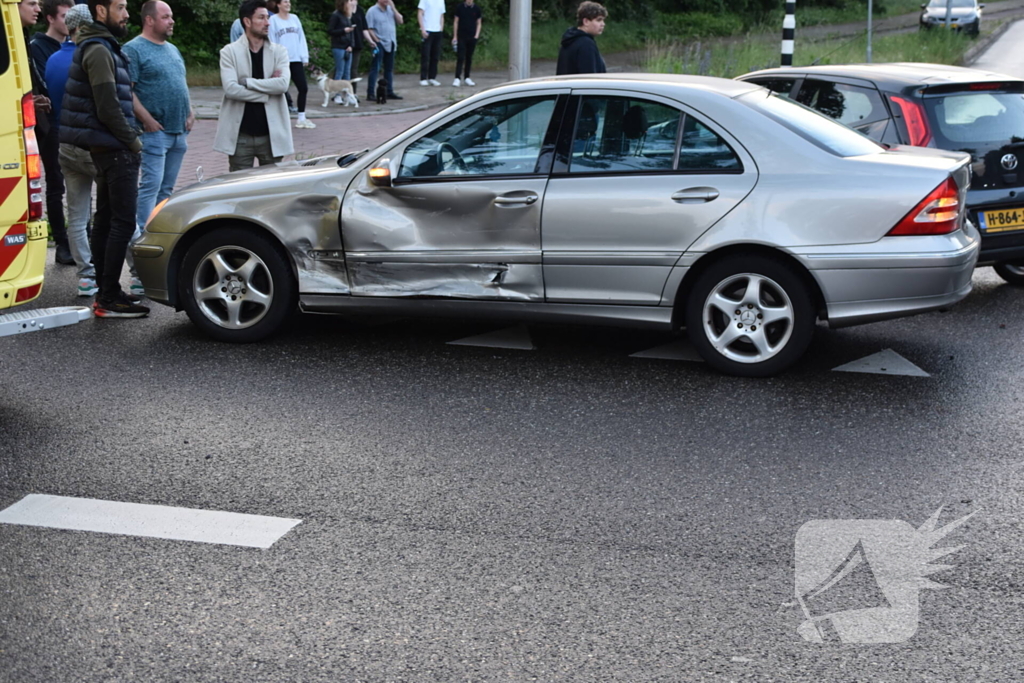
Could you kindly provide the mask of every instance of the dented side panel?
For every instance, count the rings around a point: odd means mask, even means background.
[[[384,188],[373,186],[362,173],[346,194],[342,210],[342,232],[352,294],[367,296],[420,296],[527,301],[543,301],[544,295],[540,253],[540,217],[547,177],[531,177],[520,179],[468,179],[413,183]]]

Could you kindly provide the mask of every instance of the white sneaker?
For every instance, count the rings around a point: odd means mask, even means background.
[[[468,77],[464,79],[464,83],[469,86],[474,86],[476,85],[474,81],[470,78]]]
[[[429,79],[429,81],[430,85],[435,86],[440,86],[441,84],[440,82],[435,79]]]
[[[420,80],[419,83],[420,86],[427,86],[429,85],[429,81],[427,80]]]
[[[296,122],[295,127],[297,128],[310,129],[315,129],[317,125],[307,119],[305,120],[301,120]]]
[[[79,297],[88,297],[95,296],[98,291],[98,287],[95,278],[83,278],[79,280],[77,291]]]
[[[142,282],[140,278],[133,276],[129,280],[129,290],[131,294],[137,297],[145,296],[145,290]]]
[[[343,104],[343,100],[341,95],[336,95],[333,100],[335,104],[339,104],[339,105]]]
[[[453,87],[460,87],[461,83],[459,78],[455,78],[452,84]]]

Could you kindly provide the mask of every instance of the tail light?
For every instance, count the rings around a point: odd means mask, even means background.
[[[22,110],[26,159],[26,174],[28,182],[28,195],[29,203],[28,220],[41,220],[43,213],[42,166],[38,143],[35,132],[36,118],[33,93],[26,93],[22,99]]]
[[[926,146],[930,143],[932,136],[927,123],[923,106],[916,102],[902,98],[893,96],[891,100],[900,107],[907,129],[910,146]]]
[[[952,177],[949,177],[916,206],[894,227],[886,234],[890,236],[925,235],[940,235],[950,233],[958,229],[960,212],[959,189]]]

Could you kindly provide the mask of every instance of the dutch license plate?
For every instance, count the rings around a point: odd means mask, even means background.
[[[987,233],[994,233],[1011,231],[1024,229],[1024,208],[1011,209],[995,211],[986,211],[981,213],[982,230]]]

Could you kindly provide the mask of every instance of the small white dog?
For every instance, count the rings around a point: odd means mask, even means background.
[[[329,78],[327,74],[321,73],[316,79],[319,86],[322,90],[324,94],[324,100],[321,106],[327,107],[332,95],[336,96],[336,103],[339,97],[344,106],[352,105],[357,109],[359,106],[359,102],[354,92],[353,84],[361,80],[361,78],[357,78],[352,80],[336,80]]]

